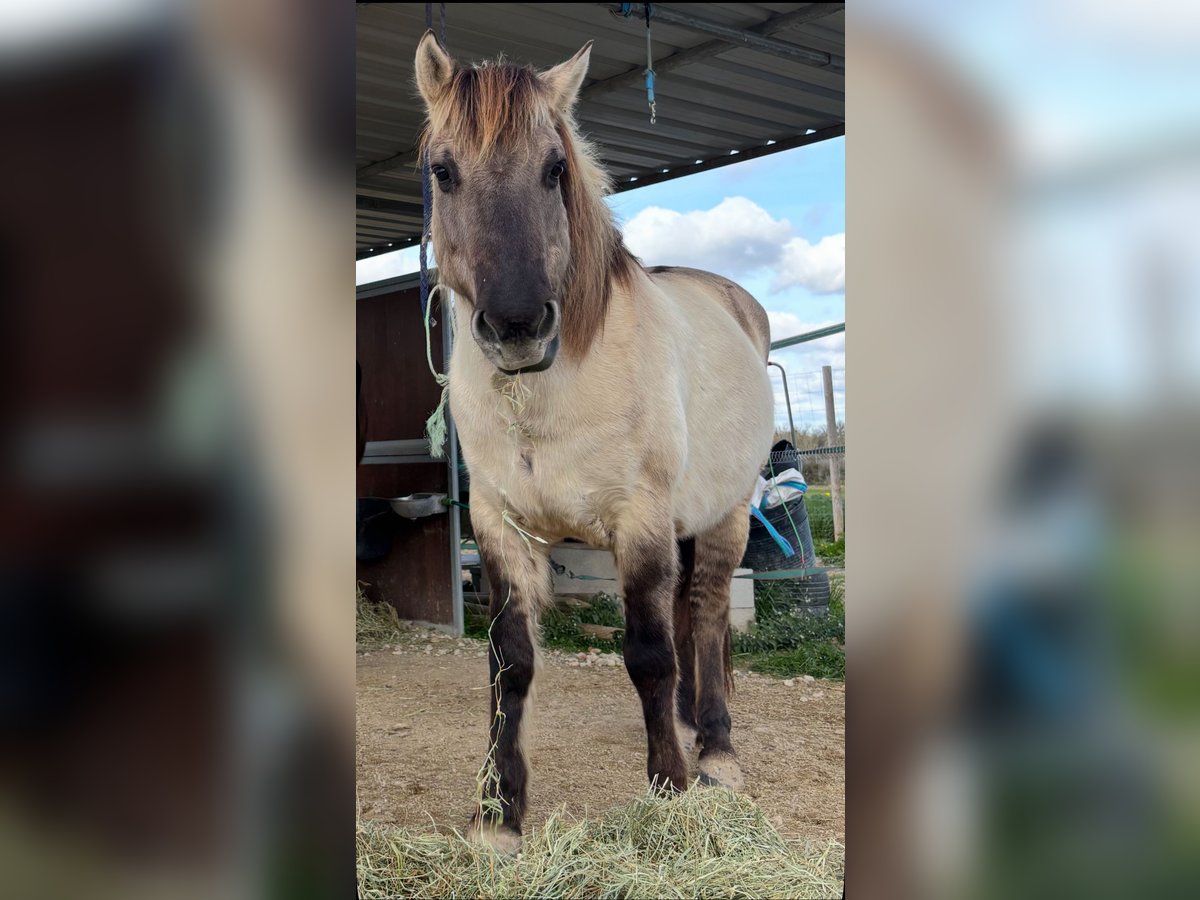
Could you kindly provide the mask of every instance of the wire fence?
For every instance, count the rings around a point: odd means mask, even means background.
[[[812,371],[788,372],[787,375],[793,421],[798,430],[818,430],[824,432],[826,425],[826,405],[822,369]],[[845,369],[840,367],[831,367],[835,420],[842,425],[845,421]],[[776,427],[780,430],[788,427],[787,405],[782,386],[782,376],[777,369],[771,369],[776,398]]]
[[[846,415],[844,344],[840,333],[829,334],[829,329],[823,329],[804,338],[781,340],[772,352],[770,370],[775,399],[776,440],[786,440],[795,447],[795,455],[775,454],[771,462],[777,472],[784,467],[798,468],[809,486],[804,501],[813,538],[816,543],[829,542],[844,536]],[[830,417],[833,421],[833,434],[828,434]],[[836,464],[836,475],[831,470],[831,462]]]

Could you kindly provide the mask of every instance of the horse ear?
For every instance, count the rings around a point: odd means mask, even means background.
[[[576,101],[578,92],[587,72],[593,41],[588,41],[576,54],[566,61],[541,74],[540,78],[551,89],[555,105],[565,113]]]
[[[418,88],[427,105],[431,105],[437,100],[448,83],[453,72],[455,63],[439,42],[433,30],[429,28],[422,37],[417,48],[415,62],[415,71]]]

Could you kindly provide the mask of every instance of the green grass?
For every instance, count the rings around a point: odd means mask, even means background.
[[[749,632],[734,634],[735,666],[787,679],[805,675],[836,680],[845,680],[845,621],[844,576],[830,576],[830,608],[825,616],[817,616],[794,608],[780,598],[776,589],[769,581],[756,584],[755,600],[756,622]]]
[[[744,654],[735,658],[738,663],[757,673],[788,679],[808,675],[818,678],[840,681],[845,679],[845,652],[830,642],[812,642],[790,650]]]
[[[599,593],[590,601],[591,606],[579,608],[554,606],[543,612],[541,619],[542,645],[547,648],[575,652],[582,652],[594,647],[606,652],[621,652],[623,644],[623,629],[624,623],[619,596],[613,594]],[[578,627],[587,623],[614,627],[618,629],[610,641],[583,634]],[[487,639],[487,622],[483,615],[469,616],[465,631],[467,636]]]
[[[804,503],[808,515],[812,537],[815,543],[824,543],[833,542],[834,538],[832,498],[829,485],[814,484],[809,486],[804,496]],[[841,498],[844,510],[845,496],[845,486],[843,485]]]
[[[814,544],[815,553],[825,566],[836,567],[845,567],[845,540],[844,536],[836,541],[824,542],[818,542]]]

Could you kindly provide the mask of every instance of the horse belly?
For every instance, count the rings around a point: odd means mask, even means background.
[[[713,333],[724,337],[704,352],[690,353],[685,370],[689,379],[686,408],[688,446],[686,463],[673,495],[676,529],[682,535],[696,535],[718,524],[733,509],[747,499],[768,456],[774,435],[774,398],[765,363],[745,335],[726,326],[727,319],[713,323]]]

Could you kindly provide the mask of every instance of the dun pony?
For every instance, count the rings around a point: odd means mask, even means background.
[[[644,268],[627,250],[604,199],[610,184],[574,121],[573,108],[588,67],[590,43],[567,61],[545,72],[502,62],[460,66],[428,31],[416,51],[416,80],[429,114],[422,142],[431,162],[432,238],[442,284],[454,290],[457,339],[450,364],[450,404],[471,476],[471,519],[491,586],[491,724],[485,793],[470,830],[476,838],[507,850],[519,846],[530,776],[522,739],[536,668],[538,612],[551,601],[550,546],[569,536],[615,552],[625,610],[624,660],[645,712],[649,779],[667,791],[689,783],[684,745],[699,745],[699,779],[739,789],[743,781],[731,741],[726,698],[730,677],[728,608],[731,577],[747,543],[749,495],[773,438],[773,400],[765,363],[769,342],[768,316],[748,292],[718,275],[687,268]]]

